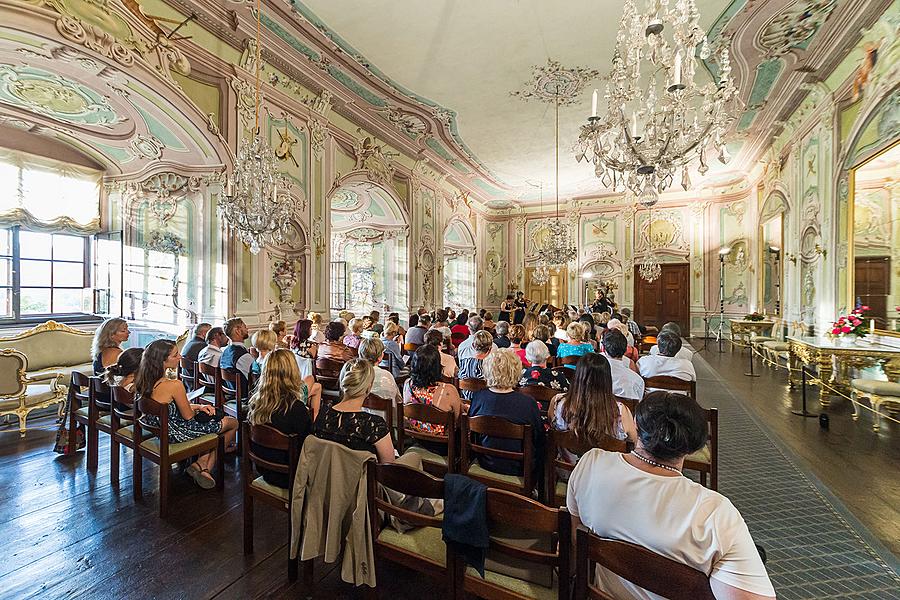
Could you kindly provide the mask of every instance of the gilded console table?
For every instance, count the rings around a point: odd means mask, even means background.
[[[789,336],[790,364],[789,382],[793,388],[795,370],[799,370],[801,364],[817,369],[819,379],[837,388],[847,388],[847,371],[852,368],[860,369],[881,366],[890,381],[900,381],[900,348],[889,346],[875,342],[863,344],[857,343],[846,345],[836,338],[807,336],[799,337]],[[820,401],[823,407],[827,407],[831,402],[824,390],[820,394]]]
[[[776,321],[770,320],[764,320],[756,321],[744,319],[730,319],[730,325],[731,337],[732,341],[739,338],[749,345],[752,337],[762,336],[770,336],[772,331]]]

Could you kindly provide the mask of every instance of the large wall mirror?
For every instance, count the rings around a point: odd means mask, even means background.
[[[849,266],[852,270],[852,301],[854,306],[869,306],[866,317],[875,320],[876,329],[899,332],[900,310],[900,139],[898,142],[854,168],[852,180],[852,259]]]
[[[761,212],[758,238],[759,242],[758,255],[760,286],[760,296],[759,309],[763,314],[777,316],[782,315],[782,308],[784,237],[784,220],[786,208],[786,203],[781,193],[773,193],[767,200]]]

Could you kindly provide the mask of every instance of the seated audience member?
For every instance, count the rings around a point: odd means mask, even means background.
[[[392,322],[398,326],[398,334],[400,338],[401,344],[406,333],[406,329],[400,324],[399,313],[393,312],[388,315],[388,322]]]
[[[560,343],[568,341],[567,328],[571,321],[565,312],[561,310],[557,310],[553,315],[552,321],[556,328],[554,335],[560,342]]]
[[[134,392],[134,378],[140,364],[144,349],[142,348],[130,348],[123,351],[119,356],[116,362],[108,367],[103,375],[103,382],[110,386],[118,386],[123,388],[130,392]]]
[[[469,417],[486,416],[500,417],[513,423],[531,425],[534,444],[534,448],[532,469],[539,473],[545,438],[545,432],[538,405],[532,398],[514,390],[521,373],[521,364],[515,353],[507,349],[502,349],[492,353],[484,360],[484,372],[488,388],[476,393],[468,411]],[[508,459],[479,455],[478,461],[482,468],[496,473],[522,476],[522,468],[519,462]],[[489,448],[517,452],[522,452],[521,443],[515,440],[481,436],[480,443]]]
[[[533,340],[534,329],[540,325],[540,321],[539,316],[530,312],[526,314],[522,324],[524,331],[521,342],[523,347],[529,342]]]
[[[646,378],[657,376],[670,376],[687,381],[696,381],[696,374],[695,369],[691,361],[677,356],[682,346],[681,338],[670,331],[662,331],[657,337],[658,354],[641,357],[638,361],[639,370],[641,375]]]
[[[434,321],[431,326],[432,329],[436,329],[442,332],[445,338],[451,339],[452,334],[449,325],[448,318],[449,320],[449,313],[447,309],[440,309],[435,312]]]
[[[268,329],[274,333],[276,337],[275,348],[287,348],[290,344],[290,340],[286,330],[287,326],[285,321],[281,320],[269,322]]]
[[[484,311],[484,315],[482,316],[483,320],[483,328],[489,331],[493,331],[497,325],[493,320],[493,313],[486,311]]]
[[[228,345],[229,340],[222,327],[212,327],[207,333],[206,338],[207,346],[198,354],[198,362],[210,365],[215,367],[219,366],[220,360],[224,347]]]
[[[627,348],[625,356],[630,362],[629,367],[636,371],[638,369],[634,366],[640,355],[638,351],[634,346],[634,338],[628,330],[624,323],[612,317],[607,324],[607,329],[615,329],[621,332],[626,338]]]
[[[595,325],[595,321],[591,313],[585,313],[578,318],[578,322],[581,323],[585,330],[582,339],[585,342],[590,343],[595,350],[597,349],[596,338],[597,329]]]
[[[468,318],[466,326],[467,336],[457,347],[457,358],[461,361],[465,359],[473,357],[475,353],[474,346],[473,346],[476,333],[483,330],[483,325],[484,321],[479,316],[472,316]],[[494,348],[496,349],[498,346],[492,342]]]
[[[344,336],[343,341],[344,345],[350,348],[357,349],[362,339],[362,333],[364,329],[364,323],[363,319],[354,318],[349,321],[348,326],[349,333]]]
[[[409,315],[408,321],[407,330],[411,328],[419,325],[419,319],[420,317],[418,313],[414,313]]]
[[[467,324],[467,321],[471,320],[467,311],[462,311],[458,316],[451,329],[451,340],[454,347],[458,347],[460,343],[470,336],[470,329]],[[479,317],[470,317],[473,318],[477,318],[484,323]]]
[[[130,333],[127,321],[121,318],[114,317],[104,320],[95,331],[91,347],[91,354],[93,361],[93,367],[94,375],[100,375],[111,365],[115,363],[122,352],[121,345],[129,339]]]
[[[355,314],[347,310],[343,310],[338,313],[339,318],[344,319],[346,326],[349,322],[349,321],[355,318]]]
[[[256,390],[250,400],[247,418],[251,425],[268,425],[285,434],[297,434],[301,445],[312,429],[312,420],[308,406],[312,406],[310,399],[310,390],[301,378],[296,362],[290,351],[279,348],[270,354]],[[251,447],[254,453],[264,460],[285,464],[289,460],[287,451],[265,448],[251,442]],[[258,464],[257,469],[267,483],[284,489],[288,489],[289,479],[288,474],[275,472]]]
[[[313,364],[318,353],[318,344],[311,340],[313,332],[313,324],[311,320],[307,319],[299,319],[294,327],[290,342],[291,350],[294,355],[299,371],[301,378],[313,374]]]
[[[442,332],[432,330],[425,334],[425,345],[429,345],[434,347],[438,350],[442,369],[442,376],[448,378],[455,378],[457,374],[458,368],[456,361],[450,354],[442,351],[444,344]]]
[[[371,452],[376,455],[379,463],[394,463],[395,453],[389,428],[383,417],[363,411],[363,403],[371,391],[374,380],[376,367],[366,360],[359,358],[353,358],[346,363],[341,370],[339,380],[341,392],[341,401],[321,410],[315,420],[313,431],[316,437],[341,444],[351,449]]]
[[[188,400],[184,385],[176,378],[169,379],[166,372],[178,368],[181,356],[173,340],[155,340],[145,348],[134,382],[135,398],[149,398],[168,407],[168,442],[172,444],[186,442],[208,434],[225,433],[226,448],[231,447],[238,424],[236,420],[228,416],[217,418],[215,407],[204,404],[191,404]],[[210,472],[216,461],[216,452],[214,448],[200,456],[185,470],[202,489],[212,489],[216,483]],[[142,422],[152,427],[160,427],[157,416],[145,414],[141,418]],[[194,417],[202,412],[209,416],[202,421]]]
[[[594,319],[597,327],[605,330],[608,326],[608,324],[611,319],[611,314],[608,312],[604,312],[598,314]]]
[[[406,338],[406,343],[408,343],[420,346],[424,344],[424,339],[425,333],[431,328],[431,318],[428,314],[417,317],[417,324],[410,326],[407,332]]]
[[[518,384],[520,387],[529,386],[541,386],[565,392],[568,388],[568,379],[564,373],[557,369],[547,366],[547,362],[550,356],[547,345],[539,340],[535,340],[526,345],[525,354],[530,366],[525,368],[522,373]]]
[[[551,323],[548,325],[540,325],[534,329],[533,340],[538,340],[544,342],[547,347],[551,357],[555,357],[560,343],[559,339],[552,335],[551,328],[555,326]]]
[[[523,343],[527,345],[526,332],[525,327],[521,324],[514,324],[509,329],[510,348],[517,351],[523,348]]]
[[[660,334],[664,331],[668,331],[680,338],[682,337],[681,328],[677,323],[671,322],[667,322],[660,330]],[[682,344],[681,348],[678,352],[676,356],[687,360],[692,360],[694,353],[688,348]],[[650,348],[649,354],[654,355],[659,354],[659,345],[655,345]]]
[[[400,398],[400,391],[394,378],[391,372],[377,366],[383,360],[385,353],[385,347],[381,339],[374,337],[368,337],[363,339],[359,347],[359,357],[364,359],[376,366],[374,377],[371,393],[381,398],[396,400]]]
[[[229,345],[225,347],[220,358],[219,366],[223,369],[231,369],[236,371],[240,374],[245,392],[248,390],[248,380],[254,360],[244,343],[249,336],[249,332],[245,323],[239,318],[233,318],[226,321],[224,328],[225,335],[230,339]],[[228,382],[224,382],[225,386],[232,390],[232,385]]]
[[[637,322],[632,319],[632,311],[628,308],[622,308],[620,312],[622,317],[622,320],[626,325],[634,337],[636,341],[640,341],[644,334],[644,328],[640,326]]]
[[[567,337],[569,341],[560,344],[557,350],[557,357],[562,358],[570,356],[581,356],[594,351],[593,346],[583,338],[587,329],[585,325],[578,321],[572,321],[567,328]],[[576,365],[565,365],[566,368],[574,369]]]
[[[494,344],[499,348],[511,348],[511,341],[508,336],[510,325],[507,321],[500,320],[496,325],[495,330]]]
[[[681,475],[684,458],[702,448],[707,442],[708,426],[705,411],[685,395],[653,392],[637,405],[635,416],[637,431],[637,446],[630,455],[593,449],[581,457],[568,482],[567,505],[575,527],[582,524],[599,536],[630,542],[709,574],[713,595],[720,600],[762,600],[775,598],[775,593],[757,549],[740,513],[726,497]],[[656,598],[651,594],[598,566],[595,581],[603,592],[614,598]]]
[[[357,356],[356,350],[348,347],[341,342],[346,330],[345,326],[340,321],[332,321],[326,326],[325,333],[326,342],[319,345],[317,352],[317,357],[327,358],[342,362],[345,362]]]
[[[261,330],[254,333],[251,338],[251,345],[257,355],[251,366],[251,374],[259,375],[262,371],[269,354],[275,349],[278,341],[277,334],[271,330]]]
[[[390,362],[392,369],[396,371],[394,376],[399,376],[399,372],[402,370],[404,363],[402,355],[402,337],[399,332],[399,325],[389,320],[384,327],[381,337],[381,340],[384,346],[386,355],[390,355]]]
[[[370,324],[365,327],[366,330],[370,330],[380,335],[384,330],[384,325],[380,323],[380,312],[376,310],[372,310],[368,316]]]
[[[207,345],[206,336],[212,326],[208,323],[198,323],[192,330],[192,336],[184,345],[181,352],[182,356],[192,362],[197,362],[200,351]]]
[[[323,322],[322,315],[317,312],[308,312],[308,318],[312,323],[312,333],[310,337],[313,342],[317,344],[324,343],[326,340],[324,334],[325,325]]]
[[[410,360],[410,377],[404,385],[403,404],[422,404],[431,405],[440,410],[453,413],[454,417],[458,417],[461,411],[461,399],[455,386],[440,381],[442,368],[439,351],[433,345],[427,344],[417,350]],[[409,418],[407,422],[412,429],[429,432],[435,435],[445,435],[444,425],[424,423]],[[432,452],[446,455],[446,446],[442,444],[428,444],[421,442],[416,442]]]
[[[580,439],[593,445],[601,443],[606,436],[635,443],[636,431],[631,411],[614,396],[610,363],[606,358],[598,354],[587,354],[580,359],[571,385],[567,394],[561,394],[552,399],[549,412],[554,429],[562,431],[573,430]],[[567,451],[563,451],[565,459],[573,463],[577,461],[577,457]]]
[[[624,335],[617,329],[608,329],[604,334],[602,340],[605,356],[609,362],[613,385],[613,393],[620,398],[642,400],[644,392],[644,382],[640,375],[634,371],[622,360],[627,349],[627,342]]]
[[[490,333],[482,330],[475,333],[473,343],[474,355],[459,362],[459,368],[458,375],[459,379],[484,379],[483,366],[483,361],[492,351],[494,347]],[[465,401],[470,402],[474,395],[472,391],[463,390],[462,394]]]

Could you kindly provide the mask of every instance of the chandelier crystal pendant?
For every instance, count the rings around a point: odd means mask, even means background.
[[[715,81],[694,82],[698,60],[710,59],[711,49],[701,26],[695,0],[648,0],[646,14],[638,14],[634,0],[626,0],[604,97],[607,104],[607,114],[598,116],[598,91],[594,91],[591,116],[582,128],[575,150],[575,160],[592,162],[596,177],[613,190],[624,189],[646,199],[669,188],[680,171],[680,183],[684,190],[690,189],[689,164],[698,159],[698,171],[703,176],[708,170],[708,150],[713,145],[723,165],[731,159],[723,139],[734,120],[739,95],[732,78],[728,49],[724,46],[716,57]]]
[[[650,284],[661,276],[661,265],[656,255],[653,251],[652,220],[652,209],[648,214],[648,245],[646,253],[639,266],[639,276]]]
[[[559,92],[558,87],[554,101],[555,109],[556,144],[555,146],[556,158],[556,184],[555,188],[556,204],[556,215],[548,224],[544,245],[539,251],[539,257],[543,264],[558,269],[577,259],[577,248],[570,238],[569,229],[559,216]]]
[[[279,195],[279,191],[285,191],[288,186],[287,178],[278,171],[278,163],[274,151],[261,135],[259,126],[260,106],[261,38],[260,34],[261,12],[260,1],[257,0],[256,12],[257,20],[255,69],[256,73],[255,106],[255,127],[253,139],[241,139],[230,178],[226,175],[226,188],[224,196],[218,207],[218,215],[245,245],[256,255],[266,244],[278,245],[283,242],[293,215],[293,204],[288,194]]]

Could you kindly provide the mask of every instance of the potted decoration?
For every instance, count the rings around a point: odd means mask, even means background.
[[[851,345],[859,341],[863,341],[866,335],[870,332],[868,327],[863,318],[864,311],[870,310],[868,306],[859,306],[847,315],[842,315],[833,323],[829,332],[830,336],[839,338],[842,344]]]
[[[749,314],[745,316],[745,321],[758,322],[763,321],[766,317],[758,312],[754,311],[754,312]]]

